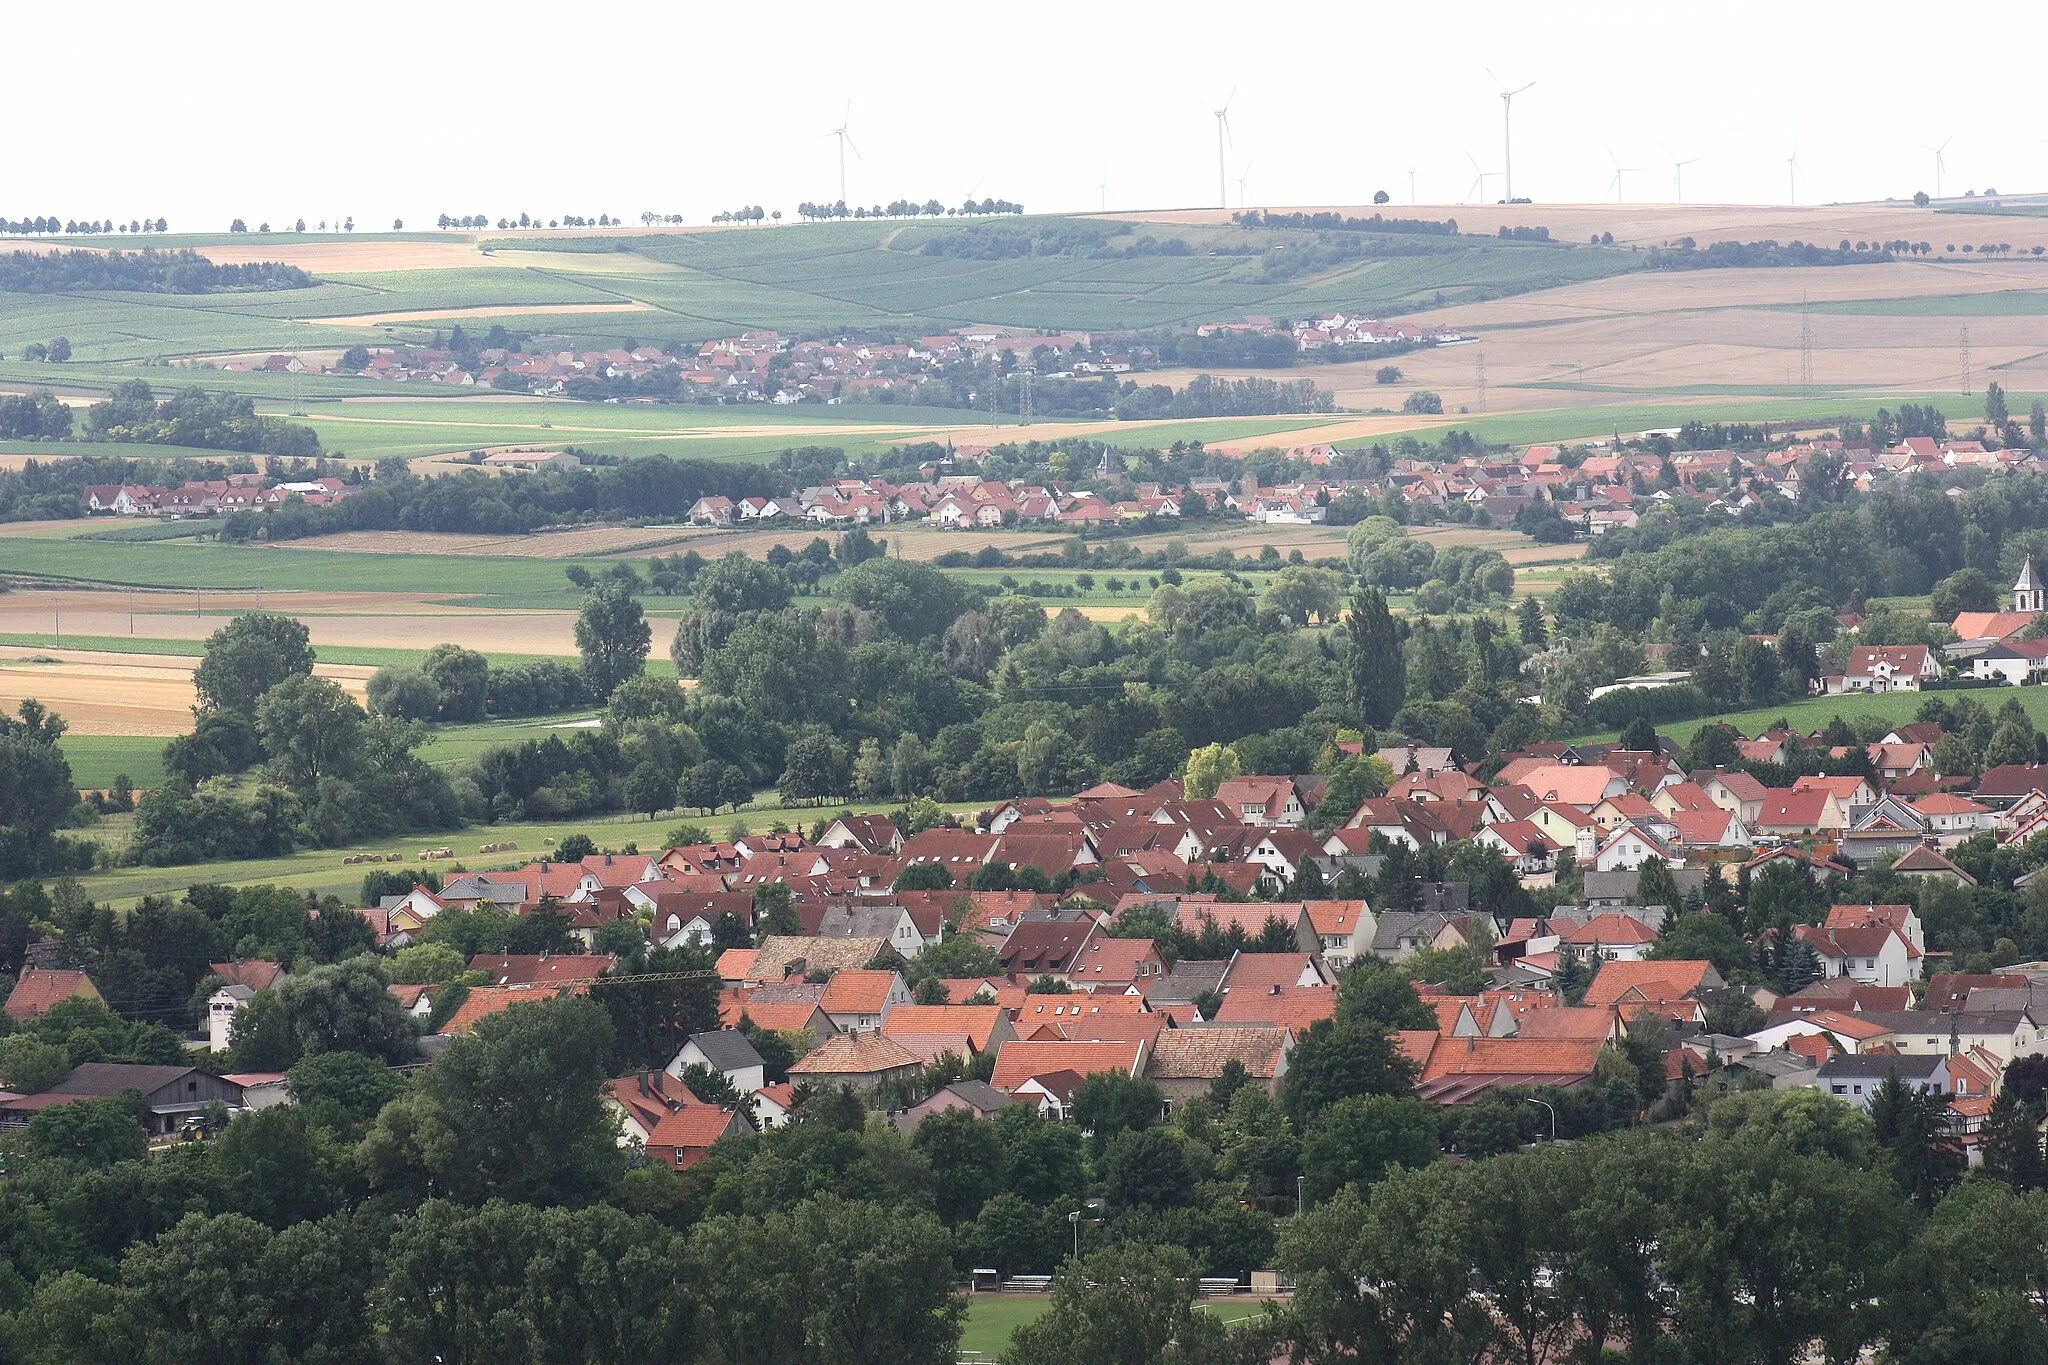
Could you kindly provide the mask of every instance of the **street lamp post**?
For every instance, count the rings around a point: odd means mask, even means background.
[[[1548,1102],[1532,1097],[1525,1097],[1528,1102],[1545,1108],[1549,1115],[1550,1125],[1550,1139],[1553,1144],[1557,1141],[1556,1116],[1554,1107]]]
[[[1305,1176],[1297,1175],[1297,1216],[1302,1210],[1304,1203]]]

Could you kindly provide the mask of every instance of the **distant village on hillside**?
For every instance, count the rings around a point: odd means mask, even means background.
[[[1042,380],[1118,376],[1159,366],[1161,357],[1131,333],[1051,332],[996,326],[965,326],[907,342],[795,339],[764,329],[704,342],[693,351],[670,352],[654,345],[530,352],[499,345],[364,348],[341,366],[327,367],[291,353],[223,363],[226,372],[353,373],[377,381],[488,388],[544,396],[566,396],[577,379],[640,385],[647,391],[622,394],[619,401],[651,403],[675,397],[734,402],[835,403],[879,396],[940,376],[951,366],[992,362],[1005,368],[1026,367]],[[1463,341],[1457,329],[1392,323],[1361,315],[1330,313],[1288,323],[1257,315],[1232,323],[1201,324],[1190,330],[1196,337],[1290,338],[1299,354],[1317,357],[1361,351],[1418,348]]]

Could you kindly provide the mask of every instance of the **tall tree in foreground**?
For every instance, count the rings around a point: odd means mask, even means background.
[[[1381,591],[1368,585],[1355,594],[1345,622],[1351,697],[1367,723],[1377,728],[1385,728],[1405,702],[1406,670],[1400,630]]]
[[[594,694],[606,699],[618,685],[642,671],[651,646],[651,630],[645,620],[643,609],[623,583],[607,579],[595,582],[583,601],[574,630],[574,638],[582,658],[582,671]]]

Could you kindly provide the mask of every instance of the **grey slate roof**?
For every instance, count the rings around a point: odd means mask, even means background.
[[[135,1089],[146,1096],[192,1072],[194,1068],[187,1066],[87,1062],[75,1067],[64,1080],[49,1088],[47,1093],[91,1097],[112,1096],[126,1089]]]
[[[686,1040],[703,1054],[710,1065],[723,1072],[764,1065],[763,1060],[746,1036],[738,1030],[728,1029],[694,1034]]]
[[[1222,981],[1230,963],[1227,959],[1177,962],[1168,975],[1155,981],[1144,993],[1149,1003],[1187,1003],[1205,991],[1220,993]]]
[[[1835,1057],[1820,1066],[1819,1074],[1822,1079],[1856,1078],[1881,1080],[1894,1072],[1903,1080],[1927,1080],[1946,1062],[1945,1056],[1938,1054],[1873,1054],[1848,1054]]]

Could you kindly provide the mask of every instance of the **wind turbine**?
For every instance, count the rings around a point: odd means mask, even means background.
[[[1796,207],[1796,173],[1798,166],[1797,156],[1798,140],[1795,136],[1795,143],[1791,154],[1785,161],[1788,171],[1789,202]]]
[[[1412,164],[1407,173],[1408,178],[1410,182],[1411,200],[1411,206],[1415,205],[1417,201],[1416,196],[1416,169]]]
[[[1106,196],[1108,181],[1108,168],[1105,163],[1102,180],[1098,186],[1101,210],[1106,212]]]
[[[1683,204],[1682,183],[1682,172],[1684,167],[1704,159],[1703,156],[1680,160],[1674,160],[1674,183],[1675,199],[1677,203]]]
[[[857,148],[852,142],[850,136],[850,97],[841,123],[831,134],[837,138],[839,143],[839,154],[840,202],[844,203],[847,197],[846,182],[846,152],[849,147],[853,148],[856,158],[860,155]]]
[[[1468,161],[1472,164],[1475,171],[1475,180],[1468,194],[1476,192],[1478,196],[1477,202],[1485,204],[1485,181],[1497,174],[1483,171],[1473,156],[1468,152]]]
[[[1512,178],[1511,131],[1511,110],[1513,97],[1532,87],[1533,81],[1513,90],[1503,89],[1499,92],[1503,102],[1504,148],[1504,167],[1505,199],[1510,203],[1514,202]],[[1488,76],[1499,86],[1501,80],[1486,68]]]
[[[1222,106],[1213,112],[1217,122],[1219,182],[1219,207],[1227,209],[1227,174],[1225,166],[1225,143],[1230,142],[1227,116],[1230,105],[1234,99],[1235,86]]]
[[[1938,146],[1928,146],[1923,144],[1923,149],[1931,153],[1934,159],[1935,199],[1942,199],[1942,179],[1945,168],[1945,149],[1953,140],[1953,134]]]
[[[1239,190],[1240,202],[1240,212],[1246,208],[1246,184],[1249,168],[1252,162],[1248,160],[1245,164],[1239,176],[1235,177],[1235,182]]]
[[[1615,173],[1611,183],[1615,190],[1618,204],[1623,203],[1623,178],[1626,173],[1639,173],[1643,168],[1622,167],[1609,148],[1610,161],[1615,165]]]

